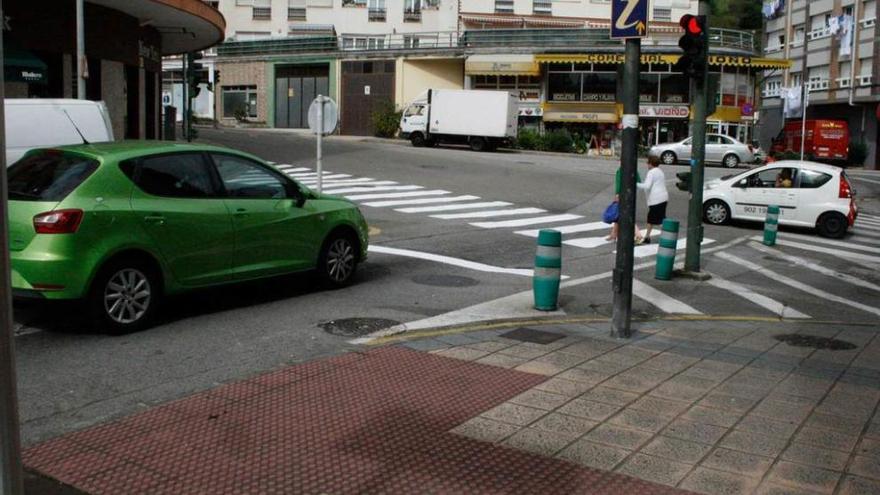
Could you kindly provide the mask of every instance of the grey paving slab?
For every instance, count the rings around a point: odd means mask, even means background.
[[[880,464],[880,440],[866,437],[862,439],[855,451],[856,454],[859,455],[876,458]]]
[[[609,376],[619,373],[633,367],[636,363],[628,361],[619,361],[611,357],[606,354],[597,358],[591,359],[577,366],[578,368],[592,371],[600,373],[604,375]]]
[[[792,486],[796,488],[811,490],[821,493],[832,494],[842,474],[840,472],[784,461],[779,461],[771,470],[767,478],[769,482]]]
[[[664,352],[652,357],[640,365],[645,368],[675,373],[680,372],[701,361],[697,358],[682,356],[673,352]]]
[[[643,396],[634,401],[629,407],[634,409],[652,412],[657,415],[670,418],[678,415],[690,407],[691,403],[687,402],[670,400],[658,397],[650,396]]]
[[[628,428],[647,431],[653,433],[660,432],[672,419],[657,415],[653,413],[630,408],[626,408],[616,414],[607,420],[608,423]]]
[[[545,410],[538,409],[520,405],[508,403],[504,403],[481,414],[482,417],[515,425],[521,426],[525,426],[533,422],[546,414]]]
[[[568,415],[580,417],[596,421],[603,421],[618,411],[622,407],[588,400],[581,398],[577,398],[560,407],[557,412]]]
[[[608,373],[599,372],[578,367],[574,367],[566,370],[559,374],[558,377],[563,379],[580,382],[593,386],[609,378],[611,375]]]
[[[446,357],[468,361],[474,361],[483,357],[489,354],[489,352],[465,347],[453,347],[437,351],[432,351],[437,354]]]
[[[839,492],[840,495],[875,495],[880,493],[880,480],[873,480],[856,476],[848,475],[843,478]]]
[[[848,472],[855,475],[880,481],[880,462],[876,457],[860,456],[855,456],[849,466]]]
[[[535,387],[537,390],[541,390],[571,397],[577,397],[590,390],[594,386],[590,383],[568,380],[557,376],[547,380]]]
[[[686,476],[691,469],[691,465],[676,462],[665,458],[637,453],[626,460],[616,471],[625,474],[642,479],[665,485],[674,486]]]
[[[706,444],[698,443],[660,435],[656,437],[641,449],[641,452],[647,454],[664,458],[683,463],[692,465],[697,463],[708,454],[712,447]]]
[[[549,376],[557,375],[566,369],[550,363],[532,360],[513,368],[518,371]]]
[[[858,439],[857,436],[847,433],[811,427],[804,427],[795,435],[795,441],[816,446],[838,450],[845,452],[851,452],[855,446]]]
[[[838,471],[843,471],[849,458],[849,454],[835,450],[825,449],[811,445],[794,442],[782,453],[781,458],[788,461],[819,467],[823,467]]]
[[[663,432],[664,435],[690,441],[707,444],[714,444],[729,430],[724,427],[678,419],[671,423]]]
[[[701,463],[705,467],[737,474],[750,478],[759,479],[769,470],[775,459],[769,457],[761,456],[744,452],[722,448],[717,448],[710,453]]]
[[[450,334],[448,335],[443,335],[435,337],[435,341],[436,340],[455,346],[460,346],[470,344],[475,344],[480,342],[482,340],[479,338],[474,338],[465,334]]]
[[[529,346],[523,344],[519,344],[514,346],[503,349],[498,353],[523,358],[529,360],[534,359],[550,352],[551,352],[551,349],[544,349],[539,347]]]
[[[613,405],[624,406],[629,404],[639,398],[639,394],[607,387],[603,385],[600,385],[583,394],[580,398]]]
[[[741,419],[741,413],[724,411],[725,410],[700,406],[694,406],[684,413],[682,418],[691,421],[712,425],[727,427],[731,427]]]
[[[530,425],[531,428],[539,429],[567,435],[582,436],[597,426],[599,422],[590,420],[585,418],[557,413],[550,413]]]
[[[694,402],[705,396],[708,390],[700,389],[674,383],[666,382],[651,390],[649,395],[683,401]]]
[[[717,444],[721,447],[771,457],[776,457],[782,452],[787,444],[787,439],[778,437],[769,437],[758,434],[736,430],[732,430]]]
[[[585,436],[584,439],[597,443],[618,447],[623,449],[632,450],[636,449],[648,441],[653,435],[648,432],[621,427],[605,423],[597,427]]]
[[[504,444],[516,448],[541,455],[549,456],[553,456],[574,440],[576,436],[558,433],[546,430],[530,428],[524,428],[511,436],[504,441]]]
[[[533,361],[552,364],[564,370],[578,365],[586,361],[586,359],[580,356],[565,353],[558,351],[554,351],[537,358]]]
[[[518,426],[481,417],[475,417],[450,431],[457,434],[482,441],[491,442],[498,442],[508,437],[521,429]]]
[[[431,351],[445,349],[451,345],[435,339],[426,339],[424,340],[420,340],[405,342],[404,346],[414,350],[426,352]]]
[[[749,414],[733,427],[738,430],[751,432],[762,435],[779,437],[787,439],[793,435],[797,429],[800,423],[799,421],[777,421],[766,417]]]
[[[526,359],[507,355],[499,353],[493,353],[476,360],[477,363],[484,364],[506,368],[514,368],[526,362]]]
[[[744,413],[752,408],[757,403],[759,399],[751,398],[747,398],[715,392],[710,392],[697,403],[697,405]]]
[[[629,455],[632,451],[616,447],[594,443],[582,438],[570,445],[556,456],[588,467],[606,470],[611,470]]]
[[[807,490],[785,485],[764,481],[753,494],[756,495],[817,495],[817,492],[811,490]]]
[[[484,341],[473,344],[469,344],[465,347],[483,351],[492,352],[496,352],[513,346],[514,344],[510,342],[488,341]]]
[[[679,487],[688,490],[709,495],[738,495],[751,493],[758,483],[755,480],[731,473],[702,467],[698,467],[686,478],[680,483]]]
[[[552,410],[568,402],[570,398],[566,396],[535,389],[531,389],[510,399],[509,402],[539,409]]]
[[[861,431],[864,427],[865,423],[861,419],[833,415],[817,412],[813,412],[805,422],[805,427],[826,429],[843,432],[842,433]],[[870,436],[870,432],[866,432],[866,436]]]
[[[603,386],[635,393],[641,394],[653,389],[672,375],[667,372],[634,368],[615,376],[603,382]]]

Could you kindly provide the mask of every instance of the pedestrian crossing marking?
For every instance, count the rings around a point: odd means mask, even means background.
[[[766,309],[783,318],[804,319],[809,319],[811,317],[773,299],[753,291],[747,287],[732,281],[721,278],[716,275],[712,274],[712,278],[708,280],[709,284],[720,289],[728,291]]]
[[[659,249],[659,242],[646,245],[637,245],[634,249],[634,258],[643,258],[656,255]],[[687,244],[687,239],[679,239],[676,246],[676,250],[680,251],[686,248]],[[703,246],[716,242],[712,239],[704,238],[700,244]]]
[[[752,242],[748,244],[752,248],[765,253],[787,263],[791,263],[808,268],[818,273],[861,287],[880,292],[880,286],[845,273],[838,272],[803,258],[786,253],[783,253],[777,250],[763,245],[756,242]]]
[[[568,225],[553,228],[562,234],[577,233],[599,230],[606,229],[610,229],[612,225],[602,222],[593,222],[591,223]],[[526,230],[514,232],[517,234],[532,237],[537,237],[541,229],[535,229],[533,230]]]
[[[323,184],[343,185],[364,184],[372,184],[376,182],[384,182],[393,184],[397,183],[393,181],[377,181],[376,179],[368,178],[346,179],[327,179],[322,179]],[[306,185],[317,184],[317,179],[307,179],[305,180],[300,180],[299,182]]]
[[[726,252],[721,251],[713,254],[715,256],[730,262],[741,266],[767,277],[776,282],[784,284],[801,291],[818,297],[825,300],[837,302],[849,306],[880,316],[880,309],[847,299],[811,286],[790,278],[759,265]]]
[[[861,218],[861,217],[856,220],[857,223],[864,223],[875,226],[880,226],[880,220],[876,220],[867,218]]]
[[[398,183],[394,181],[373,181],[371,182],[364,182],[352,183],[348,182],[332,183],[324,182],[323,187],[325,190],[345,187],[364,187],[398,185]],[[304,185],[310,186],[315,186],[318,182],[311,183],[303,182]]]
[[[700,315],[703,313],[688,305],[667,295],[660,291],[642,282],[637,279],[633,279],[633,295],[657,307],[667,313],[681,314]]]
[[[462,201],[468,201],[480,199],[480,197],[471,195],[462,195],[464,196],[429,198],[424,198],[404,200],[393,200],[373,202],[362,203],[363,205],[373,207],[387,207],[394,206],[417,205],[429,204],[448,203]]]
[[[433,196],[450,194],[450,191],[440,190],[423,190],[421,191],[402,192],[390,193],[362,194],[348,195],[344,196],[348,199],[353,201],[358,200],[385,199],[427,196]]]
[[[878,251],[878,246],[871,246],[848,241],[843,241],[828,239],[816,236],[810,236],[788,233],[779,237],[785,240],[792,239],[796,241],[804,241],[845,248],[852,250],[874,253]]]
[[[404,186],[388,186],[366,187],[344,187],[339,189],[335,188],[325,188],[323,192],[329,194],[365,193],[384,191],[410,191],[423,189],[423,186],[411,185],[406,185]]]
[[[491,202],[481,202],[461,204],[452,204],[432,206],[413,207],[396,209],[395,211],[406,213],[422,213],[443,211],[458,210],[481,208],[511,206],[512,203],[500,201],[495,201]]]
[[[483,228],[501,228],[520,227],[524,226],[551,223],[556,223],[565,221],[574,220],[582,218],[580,215],[568,214],[562,214],[558,215],[555,215],[504,221],[471,223],[471,225]]]
[[[802,243],[784,240],[785,239],[777,239],[776,244],[778,245],[791,247],[804,250],[829,254],[835,255],[849,260],[855,262],[863,262],[880,263],[880,257],[851,252],[839,249],[829,248]],[[756,236],[750,239],[758,242],[762,241],[762,237]]]
[[[589,249],[601,246],[607,244],[611,244],[616,241],[607,240],[605,236],[598,237],[576,238],[577,239],[564,240],[563,243],[565,245],[582,248]]]
[[[431,215],[432,218],[445,219],[443,220],[476,218],[484,218],[504,216],[526,215],[531,214],[543,213],[547,210],[536,208],[518,208],[520,209],[498,210],[493,210],[478,212],[451,214]]]

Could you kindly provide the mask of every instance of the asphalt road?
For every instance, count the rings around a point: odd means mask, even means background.
[[[531,279],[514,270],[531,268],[536,240],[522,231],[546,226],[496,224],[523,217],[434,218],[438,215],[460,215],[462,210],[397,211],[403,209],[451,205],[455,202],[390,205],[381,202],[441,197],[474,197],[460,200],[490,203],[481,210],[522,209],[525,217],[560,217],[559,224],[582,225],[598,222],[612,195],[612,181],[618,162],[574,156],[509,152],[477,153],[461,148],[414,149],[410,145],[330,136],[324,142],[324,168],[345,180],[366,178],[397,183],[380,192],[350,191],[347,195],[397,195],[414,192],[413,196],[358,198],[371,229],[371,244],[375,247],[353,286],[339,291],[320,291],[303,275],[194,293],[168,301],[162,321],[152,330],[115,338],[94,332],[79,318],[77,306],[25,307],[16,308],[18,362],[23,438],[28,444],[269,369],[355,348],[347,343],[351,335],[334,335],[321,328],[328,323],[350,318],[389,320],[348,330],[359,331],[446,314],[479,303],[530,290]],[[562,304],[568,312],[610,314],[610,283],[600,275],[613,268],[613,245],[602,241],[608,229],[591,227],[576,236],[582,246],[565,246],[563,273],[574,279],[596,275],[595,281],[563,293]],[[201,141],[245,150],[291,169],[314,168],[315,138],[303,134],[273,131],[200,129]],[[697,285],[682,285],[681,292],[708,314],[738,314],[743,302],[724,293],[714,294]],[[863,211],[880,217],[880,175],[853,171]],[[714,256],[705,259],[722,277],[756,287],[771,286],[761,275]],[[759,225],[706,227],[707,249],[762,233]],[[826,260],[827,265],[880,286],[872,260],[849,263],[847,258]],[[687,196],[670,185],[669,216],[686,220]],[[815,319],[839,312],[840,304],[818,298],[810,304]],[[835,292],[850,300],[871,304],[873,294],[849,288]],[[662,313],[657,306],[638,299],[633,306],[647,316]],[[790,286],[767,288],[774,300],[792,299]],[[743,259],[760,259],[743,244],[730,252]],[[789,261],[772,265],[780,273],[799,272]],[[728,174],[727,169],[709,168],[707,178]],[[640,193],[638,216],[641,224],[647,209]],[[826,280],[814,279],[810,284],[833,291]],[[684,167],[666,167],[669,181]],[[636,263],[651,263],[650,247],[644,254]],[[867,319],[872,313],[855,311],[854,320]],[[796,231],[791,234],[815,237],[811,232]],[[852,253],[876,254],[858,247]],[[828,253],[813,251],[806,254],[829,257]],[[432,197],[424,191],[445,191]],[[815,244],[834,250],[841,246]]]

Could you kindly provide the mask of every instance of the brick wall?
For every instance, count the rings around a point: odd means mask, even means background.
[[[268,113],[268,106],[270,102],[266,78],[266,64],[262,62],[218,62],[216,66],[220,76],[220,82],[219,87],[215,87],[215,107],[217,119],[224,123],[231,124],[235,122],[235,118],[223,116],[223,107],[222,103],[223,87],[234,86],[256,86],[257,94],[257,117],[249,119],[254,122],[266,123]]]

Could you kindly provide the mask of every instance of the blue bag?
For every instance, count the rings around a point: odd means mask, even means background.
[[[616,223],[619,218],[619,209],[618,202],[614,201],[605,210],[602,218],[604,223],[611,224]]]

